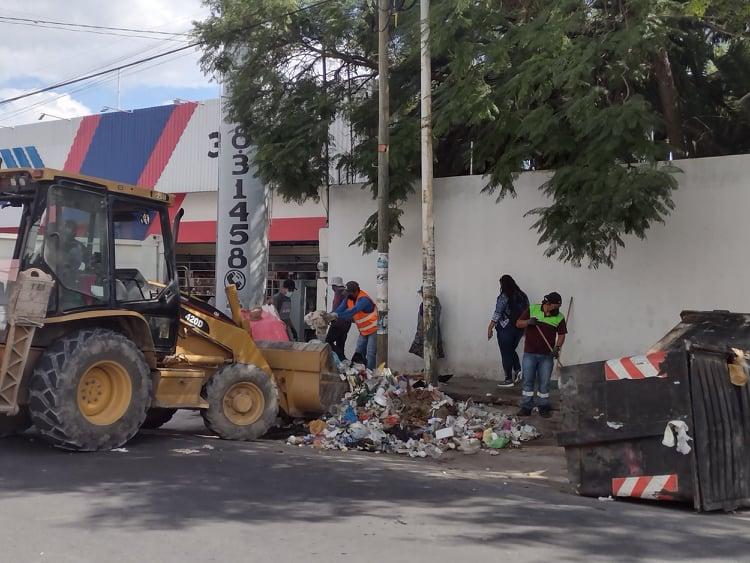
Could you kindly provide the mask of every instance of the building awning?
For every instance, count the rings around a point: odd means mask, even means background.
[[[318,241],[319,231],[326,223],[325,217],[303,217],[299,218],[276,218],[271,221],[269,236],[270,242],[305,242]],[[180,226],[178,243],[216,243],[216,221],[183,221]]]

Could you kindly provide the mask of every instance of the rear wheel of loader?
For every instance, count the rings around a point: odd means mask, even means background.
[[[145,420],[147,408],[150,404],[152,384],[149,367],[142,353],[134,343],[118,332],[102,329],[77,331],[58,340],[45,351],[38,361],[31,379],[29,407],[33,423],[43,436],[57,446],[65,449],[85,451],[107,450],[121,446],[135,435]]]
[[[254,440],[261,437],[274,425],[278,412],[278,390],[274,381],[261,369],[253,365],[231,364],[217,371],[205,386],[206,396],[209,407],[202,412],[206,426],[222,438],[233,440]]]
[[[148,410],[146,418],[141,428],[144,429],[157,429],[159,428],[171,420],[178,409],[157,408],[153,408]]]
[[[0,438],[10,437],[19,434],[23,432],[32,426],[32,422],[27,408],[22,407],[20,412],[17,414],[12,416],[0,415]]]

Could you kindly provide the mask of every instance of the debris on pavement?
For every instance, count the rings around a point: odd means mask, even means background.
[[[174,449],[170,450],[174,453],[183,454],[189,455],[187,454],[195,454],[200,453],[200,450],[196,449],[188,448],[182,448],[178,449]]]
[[[307,435],[291,435],[286,442],[293,446],[310,446],[320,449],[347,451],[353,449],[381,453],[394,453],[416,457],[437,457],[448,451],[453,450],[470,455],[484,449],[493,454],[499,454],[500,450],[516,447],[541,435],[536,428],[493,406],[475,403],[471,401],[457,402],[433,386],[414,387],[410,378],[382,368],[374,372],[361,365],[343,361],[339,367],[342,380],[349,382],[350,390],[339,403],[333,406],[327,416],[311,421],[307,426]]]

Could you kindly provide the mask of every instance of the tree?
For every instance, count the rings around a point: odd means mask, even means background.
[[[575,264],[612,265],[626,235],[644,237],[652,223],[665,221],[671,209],[677,168],[663,163],[671,155],[690,158],[750,151],[750,51],[747,2],[727,0],[558,0],[448,0],[434,4],[433,49],[435,176],[465,175],[472,157],[475,171],[487,177],[486,191],[499,199],[514,194],[513,182],[523,170],[550,170],[550,179],[542,186],[551,204],[531,211],[547,254]],[[337,165],[365,176],[373,190],[376,185],[377,78],[375,8],[365,0],[207,0],[213,14],[194,28],[204,46],[203,65],[207,71],[221,73],[231,85],[230,116],[246,128],[258,148],[256,160],[261,178],[287,199],[315,198],[326,183],[329,164],[325,158],[331,123],[339,116],[351,123],[357,142],[351,153],[338,157]],[[400,204],[408,197],[419,174],[419,27],[415,2],[394,0],[391,63],[391,234],[400,235]],[[356,241],[367,251],[375,247],[376,215],[371,216]]]

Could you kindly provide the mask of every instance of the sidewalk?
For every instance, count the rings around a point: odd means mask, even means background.
[[[447,383],[441,385],[441,390],[457,401],[466,401],[470,399],[478,403],[485,403],[508,407],[511,412],[515,413],[518,409],[521,398],[521,387],[520,383],[511,388],[499,388],[497,384],[498,380],[471,377],[467,376],[455,376]],[[560,426],[559,393],[558,389],[552,389],[550,398],[552,405],[552,417],[547,419],[543,418],[536,413],[524,420],[536,427],[543,434],[542,438],[528,443],[527,447],[548,446],[555,446],[554,433],[558,431]],[[561,456],[563,450],[560,448]]]

